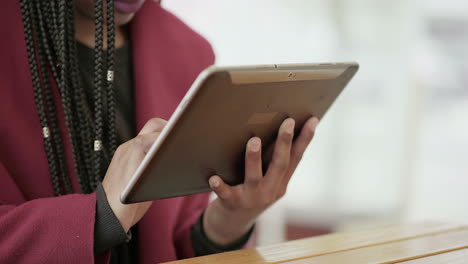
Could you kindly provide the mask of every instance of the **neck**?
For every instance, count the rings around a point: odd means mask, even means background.
[[[76,11],[75,18],[75,36],[76,40],[85,45],[92,48],[95,46],[95,25],[93,20],[83,15]],[[118,48],[124,45],[126,41],[127,37],[124,30],[123,26],[116,26],[115,33],[115,47]],[[107,26],[105,23],[103,26],[103,41],[104,49],[108,48],[107,47]]]

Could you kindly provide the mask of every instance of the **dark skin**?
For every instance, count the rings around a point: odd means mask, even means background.
[[[286,194],[288,184],[303,154],[313,137],[318,123],[318,118],[311,118],[307,121],[293,142],[295,121],[289,118],[284,121],[279,130],[271,162],[264,175],[262,168],[262,143],[259,137],[252,137],[247,143],[245,157],[245,183],[235,186],[229,186],[216,174],[209,179],[209,184],[218,197],[210,203],[204,214],[203,225],[206,235],[213,241],[221,245],[226,245],[242,237],[251,227],[260,214]],[[155,118],[148,121],[139,133],[137,137],[119,146],[113,158],[103,181],[103,187],[105,191],[110,205],[126,232],[141,219],[153,202],[147,202],[125,205],[120,202],[119,196],[143,158],[166,124],[165,120]],[[74,0],[77,11],[75,16],[76,36],[77,40],[90,47],[94,46],[94,0]],[[116,47],[122,46],[128,40],[123,26],[130,22],[135,13],[127,14],[115,13],[116,27]]]

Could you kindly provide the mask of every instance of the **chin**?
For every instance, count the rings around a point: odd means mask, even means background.
[[[120,13],[116,12],[115,15],[114,19],[116,27],[117,26],[122,26],[127,24],[132,20],[135,15],[135,13],[125,14]]]
[[[94,21],[94,1],[92,0],[74,0],[75,5],[77,13],[82,17],[88,19],[92,21]],[[114,21],[116,26],[122,26],[129,23],[135,15],[135,12],[129,13],[122,13],[115,10],[115,12]],[[104,8],[104,12],[106,12],[105,10]]]

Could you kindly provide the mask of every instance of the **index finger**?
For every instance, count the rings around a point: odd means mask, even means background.
[[[284,176],[282,185],[284,189],[283,188],[283,193],[285,193],[288,184],[301,159],[309,144],[314,137],[316,128],[319,122],[319,119],[315,117],[312,117],[305,123],[301,130],[300,134],[293,144],[291,151],[291,155],[289,167],[285,177]]]
[[[139,135],[149,134],[150,133],[161,132],[167,123],[167,121],[160,118],[153,118],[149,120],[148,120],[144,126],[140,131],[138,134]]]
[[[278,136],[276,140],[273,155],[264,178],[265,178],[265,184],[267,184],[269,188],[274,188],[282,182],[282,179],[285,175],[289,166],[292,143],[294,131],[295,121],[291,118],[287,118],[283,123],[280,128],[278,132]],[[270,190],[274,191],[273,189]]]

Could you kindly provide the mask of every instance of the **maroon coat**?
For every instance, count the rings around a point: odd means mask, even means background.
[[[29,69],[19,4],[19,0],[2,0],[0,11],[0,118],[0,263],[94,263],[105,263],[110,253],[95,259],[93,252],[93,239],[96,199],[95,194],[77,194],[54,197],[42,137],[42,131],[34,101],[31,77]],[[177,105],[200,71],[212,63],[214,58],[210,45],[173,15],[162,9],[157,2],[147,1],[130,25],[134,65],[134,85],[137,131],[141,128],[147,120],[153,117],[169,118]],[[138,225],[138,250],[140,263],[156,263],[194,256],[189,231],[207,204],[208,194],[197,195],[156,201]],[[75,192],[79,193],[77,178],[73,171],[70,143],[65,135],[65,148],[69,172]],[[60,101],[56,98],[62,134],[66,134]]]

